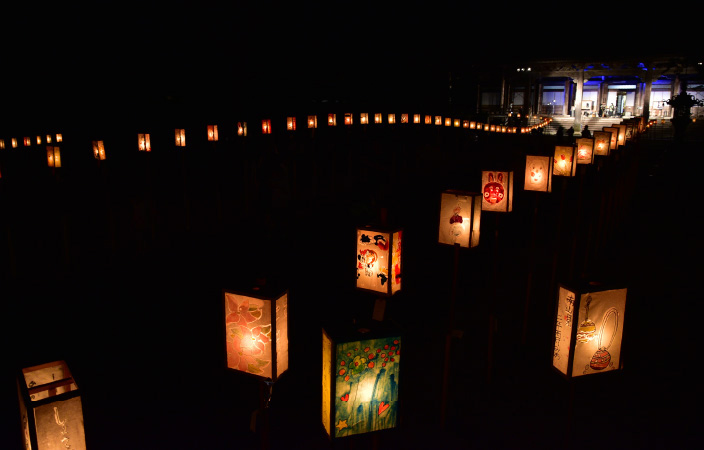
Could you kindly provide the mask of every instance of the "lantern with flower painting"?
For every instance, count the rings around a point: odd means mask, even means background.
[[[321,410],[323,427],[328,437],[332,440],[360,434],[396,428],[399,424],[400,403],[399,394],[400,357],[402,340],[400,331],[380,322],[369,328],[338,324],[322,328],[322,401]]]
[[[575,140],[577,148],[577,164],[592,164],[594,161],[594,154],[593,150],[594,144],[594,138],[579,138]]]
[[[482,192],[483,196],[482,207],[482,211],[508,212],[512,212],[513,194],[513,171],[482,171]]]
[[[627,290],[623,287],[591,282],[571,286],[564,284],[559,285],[555,319],[555,327],[553,357],[553,367],[565,377],[570,378],[613,371],[622,369],[621,353]]]
[[[226,364],[229,369],[276,381],[288,368],[288,291],[266,286],[256,286],[245,290],[223,290],[225,313],[225,332]]]
[[[607,156],[609,155],[611,140],[611,133],[607,131],[594,131],[593,135],[594,137],[594,156]]]
[[[451,189],[441,192],[439,227],[438,241],[442,244],[453,245],[457,244],[465,248],[475,247],[479,244],[481,212],[482,208],[482,194],[474,192],[470,192]]]
[[[524,185],[524,190],[528,190],[542,192],[551,192],[552,188],[552,179],[553,173],[552,169],[553,163],[553,157],[549,156],[527,155],[526,158],[526,163]]]
[[[401,290],[401,268],[402,230],[370,226],[357,228],[356,246],[357,250],[356,289],[373,292],[379,295],[390,297]]]
[[[43,450],[63,450],[67,449],[86,450],[86,445],[82,404],[77,384],[65,361],[55,361],[49,363],[23,368],[17,378],[22,434],[24,448]]]
[[[555,149],[553,161],[553,175],[558,176],[563,176],[572,177],[576,175],[576,169],[575,156],[576,150],[574,146],[555,146]]]
[[[61,168],[61,163],[60,148],[57,146],[46,146],[47,154],[47,162],[49,167],[57,168]]]

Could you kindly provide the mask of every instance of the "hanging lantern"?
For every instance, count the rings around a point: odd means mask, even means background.
[[[401,123],[408,123],[408,114],[401,114]]]
[[[322,328],[322,403],[321,407],[323,428],[331,440],[366,433],[395,428],[399,423],[399,387],[401,336],[400,331],[377,324],[375,328],[356,328],[340,326]]]
[[[370,291],[386,296],[392,296],[401,290],[401,269],[402,229],[383,229],[368,227],[357,228],[357,252],[356,287],[361,290]]]
[[[382,117],[381,113],[375,113],[374,118],[374,122],[377,124],[381,124],[382,122]]]
[[[287,130],[291,131],[295,131],[296,129],[296,118],[294,117],[287,117]]]
[[[513,192],[513,171],[504,172],[496,171],[482,171],[482,191],[483,195],[482,208],[483,211],[512,212]]]
[[[627,288],[609,288],[597,283],[590,283],[583,286],[571,287],[560,284],[559,288],[555,318],[555,327],[553,361],[553,367],[568,378],[614,371],[622,368],[621,353],[621,345],[627,292]]]
[[[439,228],[439,235],[438,240],[440,244],[454,245],[458,244],[462,247],[475,247],[479,244],[482,194],[455,190],[447,190],[441,193]]]
[[[328,115],[328,125],[331,126],[336,126],[337,124],[336,119],[336,115],[335,113],[331,113],[329,114]]]
[[[244,291],[223,290],[225,313],[226,362],[227,368],[276,381],[288,369],[289,361],[288,320],[288,292],[264,286],[256,286]]]
[[[269,119],[263,119],[261,123],[262,123],[262,134],[271,134],[271,120]]]
[[[553,165],[553,157],[549,156],[526,155],[526,163],[524,185],[524,190],[527,190],[551,193],[552,185],[552,179],[553,173],[552,169]]]
[[[575,140],[577,148],[577,164],[592,164],[594,160],[594,154],[593,150],[594,144],[594,138],[579,138]]]
[[[92,144],[94,157],[99,160],[104,160],[106,159],[106,155],[104,146],[103,141],[93,141]]]
[[[308,128],[317,128],[317,116],[313,115],[309,115],[308,118]]]
[[[180,147],[185,147],[186,145],[185,133],[185,129],[175,129],[175,146]]]
[[[144,134],[138,134],[138,150],[141,151],[147,152],[151,152],[150,134],[146,133]]]
[[[361,113],[360,116],[360,123],[364,125],[368,124],[368,113]]]
[[[237,135],[239,136],[246,137],[247,135],[247,122],[238,122],[237,125]]]
[[[347,125],[352,125],[353,123],[353,117],[352,113],[345,113],[344,120],[344,124]]]
[[[60,151],[59,147],[55,146],[47,146],[47,161],[49,167],[60,168],[61,166],[61,162]]]
[[[388,115],[388,123],[391,124],[395,124],[396,122],[396,118],[395,114],[391,113],[389,114]]]
[[[556,146],[553,161],[553,175],[558,176],[566,176],[571,177],[576,175],[576,169],[575,156],[576,148],[573,146]]]
[[[22,432],[24,448],[43,450],[85,450],[86,446],[82,403],[77,384],[67,365],[63,360],[22,369],[17,379]]]
[[[425,124],[432,124],[432,117],[430,115],[426,115],[425,118]]]
[[[417,124],[421,123],[421,115],[419,114],[414,114],[413,119],[413,123]]]
[[[17,148],[18,146],[18,142],[16,138],[11,138],[11,144],[12,148]]]
[[[612,133],[607,131],[594,131],[593,135],[594,137],[594,155],[603,156],[608,156],[610,151],[611,137]]]

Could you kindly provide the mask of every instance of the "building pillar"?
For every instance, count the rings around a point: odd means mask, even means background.
[[[650,106],[650,102],[652,89],[652,73],[648,72],[646,76],[644,93],[643,94],[643,108],[642,115],[646,123],[649,121]]]
[[[574,127],[575,131],[581,132],[582,128],[582,109],[581,107],[583,95],[584,76],[584,72],[580,70],[577,75],[576,80],[576,87],[574,105],[575,116]]]
[[[564,98],[563,105],[563,115],[570,115],[571,97],[571,84],[572,82],[569,76],[565,82]]]

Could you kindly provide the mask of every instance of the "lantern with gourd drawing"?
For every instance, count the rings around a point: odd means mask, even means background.
[[[594,146],[594,138],[579,138],[575,140],[577,148],[577,164],[592,164],[594,161],[594,154],[593,150]]]
[[[213,142],[218,141],[218,129],[217,125],[207,125],[207,140]]]
[[[483,195],[479,193],[450,189],[441,192],[439,221],[438,242],[442,244],[451,245],[457,244],[461,247],[471,248],[479,245],[480,225]]]
[[[594,156],[608,156],[610,151],[611,145],[611,132],[605,131],[593,131],[594,141]]]
[[[507,212],[512,212],[513,200],[513,171],[482,171],[482,195],[483,193],[482,208],[483,211]]]
[[[175,146],[178,147],[184,147],[186,146],[186,142],[185,129],[175,129]]]
[[[100,160],[105,160],[106,158],[106,154],[104,145],[103,141],[94,141],[92,142],[93,152],[94,158]]]
[[[548,193],[552,191],[552,179],[553,173],[552,169],[553,165],[553,156],[526,155],[526,161],[524,185],[524,190],[543,192],[547,192]]]
[[[327,436],[332,440],[367,433],[393,429],[399,425],[400,406],[399,383],[402,338],[400,330],[381,322],[366,327],[343,323],[337,323],[322,327],[322,402],[321,406],[322,424]]]
[[[570,378],[619,370],[622,368],[621,354],[627,291],[625,287],[592,282],[572,284],[559,284],[554,326],[553,367],[565,377]]]
[[[557,145],[555,149],[553,161],[553,175],[558,176],[563,176],[572,177],[576,175],[576,169],[577,165],[575,159],[576,148],[573,146],[561,146]]]
[[[57,168],[61,168],[61,164],[60,147],[50,145],[46,147],[47,153],[47,159],[48,167]]]
[[[399,228],[394,228],[365,226],[356,228],[356,248],[357,252],[356,273],[356,289],[373,292],[379,295],[389,297],[401,291],[402,241],[403,230]]]
[[[86,444],[82,403],[79,390],[75,380],[65,361],[55,361],[44,364],[23,368],[17,378],[22,436],[24,448],[43,450],[86,450]]]
[[[138,151],[145,152],[151,152],[151,149],[150,134],[146,133],[139,133],[138,136]]]
[[[225,314],[225,335],[226,365],[229,369],[276,381],[288,369],[289,363],[288,318],[288,291],[277,287],[256,285],[253,287],[242,290],[223,289],[223,295]]]

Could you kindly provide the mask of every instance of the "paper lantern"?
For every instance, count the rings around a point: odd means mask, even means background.
[[[467,120],[463,120],[462,123],[462,127],[465,128],[469,128],[469,126],[470,122]]]
[[[421,123],[421,115],[419,114],[414,114],[413,119],[413,123],[417,124]]]
[[[262,123],[262,134],[271,134],[271,120],[269,119],[263,119],[261,123]]]
[[[49,167],[59,168],[61,167],[61,163],[60,150],[58,146],[47,146],[47,161]]]
[[[31,138],[29,137],[25,137],[23,140],[23,145],[26,146],[31,146]]]
[[[526,163],[524,185],[524,190],[543,192],[551,192],[552,188],[553,164],[553,157],[549,156],[526,155]]]
[[[287,130],[291,131],[295,131],[296,129],[296,118],[294,117],[287,117]]]
[[[381,113],[375,113],[374,118],[374,123],[378,124],[382,123],[382,117]]]
[[[432,124],[432,117],[430,115],[426,115],[424,120],[425,122],[425,124]]]
[[[186,147],[185,129],[175,129],[175,146],[180,147]]]
[[[4,139],[0,139],[0,149],[5,149],[5,143]]]
[[[396,118],[395,114],[391,113],[389,114],[388,115],[388,123],[391,124],[395,124],[396,122]]]
[[[104,160],[106,159],[106,155],[103,141],[92,141],[93,151],[94,157],[99,160]]]
[[[360,123],[365,125],[368,124],[368,113],[361,113],[360,116]]]
[[[626,141],[626,125],[624,124],[612,124],[612,128],[613,127],[618,129],[618,145],[621,146],[625,145]]]
[[[239,136],[246,137],[247,135],[247,122],[238,122],[237,125],[237,135]]]
[[[506,172],[496,171],[482,171],[482,195],[483,193],[482,207],[482,211],[508,212],[512,211],[513,193],[513,171]]]
[[[56,142],[58,143],[62,142],[62,134],[58,133],[60,134],[56,134]]]
[[[401,270],[402,260],[401,256],[402,242],[402,229],[389,229],[369,227],[357,228],[357,254],[356,285],[358,289],[372,292],[384,296],[392,296],[401,290]]]
[[[440,116],[435,116],[435,125],[442,125],[442,117]]]
[[[77,384],[65,361],[57,361],[22,369],[17,380],[23,441],[25,449],[50,450],[85,450],[86,446],[82,403]]]
[[[18,146],[18,142],[16,138],[11,138],[11,147],[13,148],[17,148]]]
[[[483,124],[483,130],[486,131],[490,131],[490,125],[488,124]]]
[[[213,142],[218,140],[218,126],[216,125],[208,125],[208,140]]]
[[[336,118],[336,114],[332,113],[331,113],[329,114],[328,115],[328,125],[331,126],[335,126],[337,125]]]
[[[276,381],[288,368],[289,363],[288,326],[288,292],[265,286],[256,286],[247,290],[239,291],[224,289],[223,293],[225,312],[225,341],[227,368],[271,380]]]
[[[141,151],[147,152],[151,152],[150,134],[146,133],[144,134],[138,134],[138,150]]]
[[[402,339],[399,331],[388,328],[349,328],[339,326],[322,328],[322,403],[321,408],[323,428],[331,440],[366,433],[396,428],[399,424],[399,396],[400,354]]]
[[[492,125],[494,124],[490,125],[489,130],[491,132],[496,132],[496,125]]]
[[[49,134],[47,134],[46,137],[46,142],[48,143],[52,143],[52,136]]]
[[[610,142],[609,146],[610,150],[619,148],[618,147],[618,140],[619,128],[615,127],[602,127],[602,131],[605,132],[609,132],[610,134]]]
[[[452,119],[448,117],[449,118],[445,118],[445,126],[449,127],[450,126],[452,125]]]
[[[458,244],[462,247],[470,248],[479,245],[480,227],[480,223],[482,207],[482,194],[474,192],[469,192],[457,190],[447,190],[441,193],[438,242],[442,244],[453,245]]]
[[[621,348],[627,292],[626,288],[614,288],[594,283],[572,287],[560,283],[555,316],[555,327],[553,361],[553,367],[568,378],[620,370],[622,366],[621,355]]]
[[[593,150],[594,146],[594,138],[579,138],[575,140],[577,148],[577,164],[592,164],[594,160],[594,154]]]
[[[408,114],[401,114],[401,123],[408,123]]]
[[[577,166],[575,162],[575,158],[576,148],[573,146],[556,146],[553,161],[553,175],[558,176],[569,176],[567,177],[575,176]]]
[[[313,115],[309,115],[308,118],[308,128],[317,128],[317,116]]]
[[[470,121],[469,124],[469,128],[471,129],[475,129],[477,128],[476,124],[477,125],[475,121]]]
[[[37,145],[41,145],[42,143],[42,141],[41,136],[37,136],[36,139],[36,141]]]
[[[352,113],[345,113],[344,120],[344,124],[347,125],[352,125],[353,123],[353,117]]]
[[[611,141],[611,137],[612,133],[607,131],[594,131],[593,135],[594,137],[594,155],[599,156],[608,156],[610,151]]]
[[[460,127],[460,120],[458,119],[454,119],[453,122],[454,127]]]

